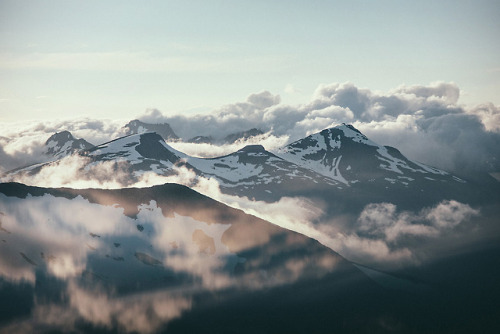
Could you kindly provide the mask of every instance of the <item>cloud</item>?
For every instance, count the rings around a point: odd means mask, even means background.
[[[364,88],[359,88],[351,83],[337,83],[319,86],[308,103],[294,106],[280,104],[280,98],[267,92],[250,95],[246,102],[229,104],[209,114],[188,116],[164,116],[156,110],[143,115],[143,119],[167,122],[184,140],[199,135],[214,135],[222,137],[228,134],[253,128],[258,128],[276,137],[287,137],[289,141],[294,141],[317,131],[343,123],[353,123],[368,136],[383,145],[395,146],[411,159],[456,172],[468,173],[500,171],[500,156],[497,148],[500,137],[500,107],[490,104],[469,108],[458,104],[461,89],[454,83],[437,82],[429,85],[400,86],[387,92],[377,92]]]
[[[5,332],[14,333],[30,333],[37,332],[40,328],[61,330],[65,332],[79,332],[78,323],[83,320],[98,328],[113,329],[126,333],[155,333],[164,328],[167,323],[176,318],[180,317],[182,313],[191,309],[193,303],[190,296],[186,296],[166,290],[138,293],[122,296],[117,296],[111,293],[106,293],[96,288],[78,285],[75,281],[70,281],[64,294],[68,301],[69,305],[62,305],[54,303],[48,303],[43,299],[35,301],[31,318],[18,322],[12,323],[2,328]]]
[[[175,180],[175,176],[168,177],[168,181],[174,181],[186,185],[203,194],[227,205],[268,221],[283,228],[294,231],[314,239],[350,260],[368,265],[373,265],[383,268],[390,268],[414,265],[416,261],[411,250],[401,245],[395,248],[390,246],[384,238],[367,238],[347,229],[336,229],[331,227],[343,225],[336,222],[337,218],[325,217],[321,203],[313,202],[305,198],[295,197],[283,197],[277,202],[268,202],[252,200],[246,197],[241,197],[222,193],[218,182],[212,178],[199,177],[193,172],[182,167],[177,169],[179,178]]]
[[[201,114],[189,116],[182,115],[168,116],[163,116],[159,110],[148,110],[145,114],[138,116],[139,120],[146,122],[157,123],[169,123],[174,130],[176,134],[185,140],[198,136],[207,136],[211,135],[217,139],[221,139],[230,134],[245,131],[254,128],[258,128],[266,132],[272,129],[264,123],[263,117],[266,111],[279,103],[280,99],[279,95],[273,95],[267,91],[250,95],[245,102],[241,102],[232,104],[225,105],[209,114]]]
[[[40,197],[28,197],[22,200],[14,197],[7,197],[1,194],[0,198],[1,226],[9,233],[1,238],[7,242],[2,249],[2,256],[0,256],[0,276],[11,281],[27,281],[35,284],[35,268],[45,267],[49,273],[58,278],[74,277],[81,274],[87,263],[87,256],[91,249],[88,245],[95,249],[102,246],[100,240],[91,240],[87,232],[93,232],[102,236],[109,235],[129,235],[134,233],[135,229],[130,218],[123,216],[123,209],[92,204],[80,197],[70,200],[47,195]],[[19,255],[20,251],[24,254],[23,258]],[[99,220],[94,219],[99,216]]]
[[[81,119],[76,119],[52,121],[26,121],[15,123],[0,123],[0,168],[0,173],[20,167],[24,167],[32,164],[50,161],[51,157],[44,155],[45,143],[50,136],[57,132],[65,131],[69,131],[77,138],[83,138],[93,144],[100,144],[117,138],[126,134],[123,128],[127,121],[117,120],[113,121],[109,120],[98,120],[83,118]]]
[[[94,204],[79,196],[71,200],[64,198],[47,195],[22,199],[14,197],[5,197],[2,193],[0,203],[2,227],[10,233],[2,238],[4,242],[0,259],[0,277],[10,282],[36,285],[39,276],[44,274],[57,278],[68,304],[64,305],[48,303],[48,298],[35,298],[31,316],[23,322],[11,324],[2,330],[9,332],[33,332],[38,328],[56,326],[67,331],[75,331],[75,323],[83,319],[96,326],[110,328],[117,327],[125,331],[154,332],[191,307],[191,295],[182,295],[182,291],[136,291],[132,294],[121,295],[112,289],[105,291],[100,285],[100,279],[86,285],[85,275],[100,277],[94,270],[104,271],[117,269],[106,269],[111,259],[107,255],[119,250],[111,242],[122,239],[129,241],[119,246],[125,255],[132,253],[143,243],[149,246],[149,240],[144,242],[145,235],[138,232],[136,224],[151,224],[160,227],[174,223],[179,219],[175,217],[166,222],[155,202],[141,207],[137,219],[126,217],[123,208]],[[120,279],[106,272],[106,283],[120,283]],[[173,236],[184,241],[191,241],[191,235],[188,229],[185,234]],[[134,271],[144,265],[137,262],[128,262],[127,267],[135,266]],[[208,260],[194,254],[188,254],[200,262]],[[160,215],[163,220],[147,220]],[[107,265],[99,264],[95,265],[96,261],[104,261]],[[185,227],[188,222],[183,221]]]
[[[253,94],[252,94],[247,98],[247,102],[251,103],[252,104],[258,108],[259,110],[271,107],[280,103],[281,99],[279,95],[272,95],[270,92],[266,91],[262,91],[264,92]]]
[[[90,158],[78,155],[70,155],[41,167],[38,173],[32,174],[22,172],[11,174],[2,178],[1,182],[17,182],[29,185],[54,188],[61,187],[69,187],[77,189],[92,188],[96,188],[117,189],[129,185],[135,181],[128,170],[128,163],[117,161],[107,161],[93,165]]]
[[[499,133],[500,131],[500,106],[496,106],[491,103],[486,103],[477,106],[467,111],[469,113],[476,116],[481,122],[484,126],[487,131]]]
[[[229,144],[221,144],[221,145],[202,143],[169,142],[170,146],[179,151],[187,154],[191,156],[207,158],[224,156],[235,152],[248,145],[262,145],[268,150],[272,151],[277,150],[287,144],[288,140],[288,136],[283,136],[277,137],[268,133],[252,137],[240,139],[233,143]]]
[[[414,213],[407,211],[398,212],[397,207],[390,203],[378,203],[367,205],[358,217],[347,217],[347,222],[340,222],[338,217],[325,217],[321,203],[313,203],[307,199],[284,197],[273,203],[252,200],[248,198],[223,194],[216,179],[197,176],[195,172],[184,167],[173,166],[174,174],[165,176],[150,172],[135,176],[131,178],[125,165],[121,166],[112,161],[94,165],[88,165],[87,157],[69,156],[57,162],[47,165],[36,176],[14,179],[27,184],[52,187],[91,188],[147,187],[159,184],[174,183],[186,185],[203,194],[237,209],[269,221],[276,225],[295,231],[317,240],[350,260],[367,265],[374,265],[380,268],[391,268],[416,264],[419,260],[415,253],[415,245],[411,243],[412,238],[432,239],[453,229],[469,218],[478,215],[478,211],[465,204],[454,201],[445,201],[432,208],[423,208],[420,212]],[[223,278],[214,277],[211,284],[225,284]],[[174,235],[170,232],[161,234],[165,236]],[[153,216],[146,221],[154,222]]]
[[[295,94],[299,94],[302,93],[301,90],[300,90],[293,85],[289,83],[285,86],[284,91],[285,93],[291,95]]]
[[[450,201],[444,201],[439,204],[435,207],[431,209],[425,214],[425,218],[430,221],[432,225],[441,230],[451,229],[455,227],[470,217],[479,215],[479,211],[472,208],[468,205],[452,200]],[[425,212],[426,210],[422,211]]]
[[[208,114],[182,115],[163,115],[158,109],[149,109],[137,118],[150,123],[169,123],[176,134],[186,141],[196,136],[211,136],[219,140],[230,134],[256,128],[264,132],[265,136],[257,138],[269,150],[274,150],[278,144],[291,142],[323,129],[343,123],[352,123],[370,138],[380,144],[393,146],[401,150],[408,158],[460,174],[470,174],[500,171],[500,154],[498,150],[500,139],[500,107],[487,103],[470,108],[459,104],[460,88],[454,83],[438,82],[427,85],[403,85],[386,92],[373,91],[347,82],[319,86],[308,103],[296,105],[281,104],[280,96],[266,91],[249,95],[245,101],[225,105]],[[79,119],[55,122],[20,124],[0,124],[1,135],[0,142],[0,169],[7,170],[31,163],[43,161],[40,147],[49,136],[57,131],[68,130],[76,136],[98,144],[124,135],[123,126],[130,120],[115,121]],[[199,156],[211,156],[229,153],[232,146],[200,146],[181,144],[178,149],[194,152]],[[208,150],[215,153],[202,153],[201,149]]]
[[[367,205],[361,213],[358,219],[359,232],[370,237],[376,237],[384,240],[389,243],[395,243],[404,237],[436,237],[445,232],[449,231],[471,217],[479,215],[479,211],[470,207],[469,205],[452,200],[450,201],[446,200],[431,208],[424,208],[418,213],[412,213],[407,211],[399,212],[394,204],[388,203],[374,203]]]

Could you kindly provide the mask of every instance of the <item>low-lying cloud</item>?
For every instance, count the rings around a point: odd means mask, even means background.
[[[266,91],[249,95],[246,101],[225,105],[209,114],[185,115],[163,115],[160,110],[150,109],[137,118],[148,123],[169,123],[176,134],[186,141],[197,136],[211,136],[216,139],[221,139],[228,135],[258,127],[265,134],[248,142],[243,141],[237,145],[260,143],[269,150],[274,150],[278,147],[340,123],[352,123],[366,135],[380,144],[393,146],[401,150],[408,158],[457,173],[498,172],[500,168],[500,107],[490,103],[469,107],[459,104],[460,88],[454,83],[437,82],[429,85],[401,86],[386,92],[380,92],[358,87],[351,83],[320,85],[314,93],[308,103],[296,105],[283,105],[279,96]],[[94,144],[99,144],[125,135],[124,126],[129,120],[102,120],[79,119],[75,120],[10,124],[0,124],[0,172],[46,160],[40,147],[54,132],[69,130],[76,138],[83,138]],[[236,147],[225,144],[217,145],[177,143],[177,148],[191,154],[208,157],[230,153]]]
[[[143,121],[157,123],[166,122],[170,124],[176,133],[185,139],[200,135],[224,135],[253,128],[258,128],[278,138],[288,138],[288,143],[313,133],[343,123],[352,123],[373,140],[383,145],[390,145],[398,148],[411,159],[456,172],[489,172],[500,170],[500,154],[498,150],[500,139],[500,106],[487,103],[474,107],[467,107],[459,104],[460,88],[454,83],[439,82],[426,86],[420,85],[402,86],[384,93],[359,88],[351,83],[320,85],[313,95],[309,103],[293,106],[280,104],[279,96],[274,96],[267,91],[257,94],[253,94],[244,102],[226,105],[210,114],[189,116],[182,115],[172,116],[163,116],[159,110],[150,110],[140,117]]]
[[[69,131],[77,138],[83,138],[93,144],[100,144],[117,138],[125,135],[125,130],[123,127],[127,121],[117,120],[69,119],[71,120],[51,121],[27,121],[16,123],[0,123],[0,173],[37,163],[46,162],[53,158],[45,154],[45,143],[53,133],[64,131]]]
[[[373,237],[384,239],[387,243],[395,243],[405,237],[437,237],[443,233],[450,230],[471,217],[479,214],[478,210],[471,208],[468,204],[464,204],[453,200],[446,200],[431,208],[424,208],[417,214],[407,211],[397,212],[397,208],[394,204],[388,203],[374,203],[367,205],[361,213],[358,219],[359,229],[360,233]]]

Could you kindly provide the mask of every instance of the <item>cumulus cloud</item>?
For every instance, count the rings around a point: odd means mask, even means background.
[[[226,105],[215,111],[209,114],[164,116],[160,111],[153,109],[138,117],[141,121],[149,123],[169,123],[174,130],[176,134],[185,140],[198,136],[213,136],[217,139],[221,139],[230,134],[239,132],[246,131],[252,128],[260,128],[264,133],[271,129],[263,120],[265,111],[280,103],[280,95],[273,95],[267,91],[250,95],[245,102],[242,102]]]
[[[468,109],[468,113],[476,116],[481,122],[484,126],[487,131],[499,133],[500,131],[500,106],[496,106],[491,103],[486,103],[477,106],[469,110]]]
[[[470,108],[459,104],[460,90],[456,83],[437,82],[429,85],[403,85],[387,92],[377,92],[364,88],[359,88],[351,83],[320,85],[314,93],[310,102],[296,106],[280,104],[279,96],[274,96],[268,92],[253,94],[245,102],[226,105],[208,115],[178,116],[164,116],[157,110],[151,111],[141,117],[144,121],[167,122],[182,137],[186,139],[199,135],[224,135],[253,128],[258,128],[276,137],[285,138],[290,142],[326,128],[343,123],[352,123],[373,140],[383,145],[395,146],[411,159],[456,172],[490,172],[500,170],[500,155],[497,148],[500,141],[500,108],[490,103]]]
[[[266,91],[250,95],[245,101],[225,105],[208,114],[182,115],[163,115],[160,110],[150,109],[137,118],[148,123],[169,123],[176,134],[185,141],[197,136],[211,136],[216,139],[221,139],[230,134],[256,128],[262,130],[266,135],[253,140],[264,144],[269,151],[284,143],[288,143],[329,127],[344,123],[352,123],[373,140],[380,144],[394,146],[401,150],[408,158],[457,173],[496,172],[500,171],[500,153],[497,146],[500,141],[500,107],[489,103],[473,107],[467,107],[459,104],[460,88],[454,83],[439,82],[428,85],[403,85],[386,92],[373,91],[348,82],[320,85],[316,90],[308,103],[296,105],[281,104],[280,96]],[[76,136],[97,144],[125,135],[123,128],[127,121],[113,121],[79,119],[79,120],[23,124],[0,124],[1,135],[0,142],[0,169],[7,170],[31,163],[44,161],[40,147],[50,135],[57,131],[68,130]],[[182,143],[182,148],[199,156],[213,156],[217,154],[202,153],[201,149],[222,154],[230,152],[231,146],[196,146]]]

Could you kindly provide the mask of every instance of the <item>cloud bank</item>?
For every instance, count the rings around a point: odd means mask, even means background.
[[[200,135],[216,135],[222,136],[251,128],[258,128],[283,141],[290,142],[341,123],[352,123],[369,137],[380,144],[396,147],[411,159],[456,172],[492,172],[500,170],[500,107],[489,103],[473,107],[467,107],[459,104],[460,88],[454,83],[437,82],[427,86],[420,85],[402,86],[387,92],[378,92],[360,88],[351,83],[320,85],[314,93],[309,103],[294,106],[280,104],[280,97],[266,91],[250,95],[245,102],[226,105],[210,114],[163,116],[159,110],[149,110],[138,118],[146,122],[157,123],[168,122],[177,134],[186,139]],[[266,149],[275,149],[272,145]]]
[[[219,139],[231,134],[257,128],[266,133],[260,137],[239,142],[234,145],[219,145],[176,143],[178,149],[186,153],[204,157],[228,154],[247,144],[261,143],[269,150],[275,150],[279,147],[308,135],[342,123],[351,123],[371,139],[383,145],[393,146],[401,150],[408,158],[460,174],[469,174],[500,171],[500,107],[490,103],[469,107],[459,104],[460,88],[454,83],[439,82],[428,85],[403,85],[386,92],[380,92],[358,87],[349,82],[319,85],[308,103],[296,105],[281,104],[281,97],[266,91],[249,95],[246,101],[225,105],[209,114],[183,115],[163,115],[158,109],[149,109],[137,118],[148,123],[169,123],[175,133],[185,141],[196,136],[210,136]],[[75,120],[10,124],[0,124],[0,172],[47,159],[42,154],[40,147],[54,132],[68,130],[76,137],[85,139],[96,145],[124,135],[123,127],[129,120],[101,120],[80,119]]]

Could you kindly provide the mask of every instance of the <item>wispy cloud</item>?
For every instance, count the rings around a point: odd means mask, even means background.
[[[106,71],[140,72],[181,72],[198,73],[203,72],[246,73],[261,69],[272,71],[282,67],[286,60],[281,56],[250,56],[245,58],[217,57],[212,58],[191,56],[171,56],[159,55],[143,52],[98,52],[50,53],[34,53],[22,55],[12,54],[0,54],[0,68],[12,70],[19,69],[38,69],[71,70]]]

